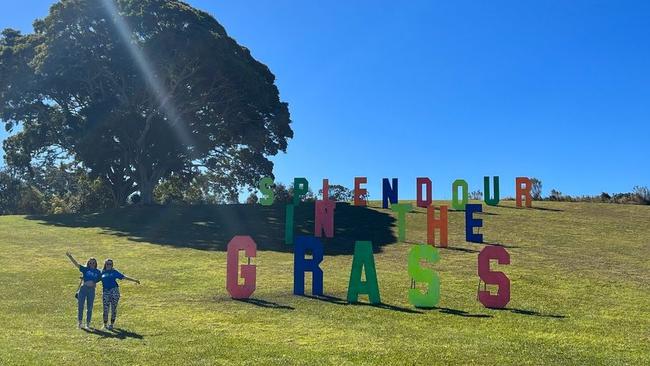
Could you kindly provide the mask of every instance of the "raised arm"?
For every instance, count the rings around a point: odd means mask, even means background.
[[[78,268],[80,266],[79,264],[74,258],[71,254],[70,252],[66,252],[66,256],[67,256],[74,266]]]
[[[129,277],[125,275],[124,278],[124,280],[126,280],[134,282],[138,284],[140,284],[140,281],[137,279]]]

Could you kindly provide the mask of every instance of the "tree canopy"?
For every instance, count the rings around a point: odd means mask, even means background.
[[[154,187],[163,180],[175,176],[192,176],[206,171],[212,179],[213,187],[232,196],[237,194],[238,187],[255,185],[260,177],[272,174],[273,164],[267,158],[287,149],[287,140],[293,137],[288,105],[280,100],[274,77],[268,67],[253,58],[249,50],[237,44],[213,17],[180,1],[159,0],[62,0],[52,6],[48,17],[34,22],[34,33],[25,35],[11,29],[5,29],[0,36],[0,117],[8,131],[15,132],[4,143],[7,165],[30,172],[38,162],[51,162],[57,159],[73,160],[81,164],[93,178],[100,178],[110,189],[116,204],[123,204],[130,194],[139,190],[143,203],[152,203]]]

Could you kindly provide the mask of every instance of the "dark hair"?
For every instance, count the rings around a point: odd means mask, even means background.
[[[104,271],[106,271],[106,264],[109,262],[111,262],[111,265],[113,265],[113,260],[111,258],[107,258],[104,263],[103,270]]]

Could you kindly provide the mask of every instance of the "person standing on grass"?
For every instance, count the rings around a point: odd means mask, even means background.
[[[126,276],[113,268],[113,259],[106,259],[104,265],[101,276],[102,286],[103,284],[103,294],[102,298],[103,302],[103,315],[104,329],[112,330],[117,316],[117,307],[120,297],[119,286],[116,280],[121,280],[123,279],[140,284],[139,280]],[[108,323],[109,309],[111,313],[110,325]]]
[[[91,325],[92,313],[94,302],[96,285],[101,279],[101,273],[97,268],[97,262],[95,258],[89,258],[85,266],[80,265],[69,252],[66,252],[66,256],[68,257],[75,267],[77,267],[82,274],[83,283],[79,289],[77,298],[78,302],[78,328],[82,328],[83,313],[84,307],[84,303],[86,303],[86,309],[87,309],[85,329],[90,329]]]

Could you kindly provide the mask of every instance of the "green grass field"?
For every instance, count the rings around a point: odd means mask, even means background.
[[[0,320],[0,365],[29,364],[195,364],[516,364],[650,364],[650,206],[535,202],[535,209],[516,209],[513,202],[502,202],[503,207],[484,207],[484,241],[505,246],[512,257],[510,266],[495,266],[511,278],[511,301],[506,310],[486,310],[477,300],[477,252],[485,246],[464,242],[464,212],[450,212],[449,249],[441,249],[441,261],[435,265],[441,276],[440,309],[414,309],[408,302],[407,255],[410,245],[426,242],[426,212],[420,208],[408,215],[407,243],[397,243],[396,222],[391,211],[375,208],[367,209],[338,204],[335,219],[337,238],[325,241],[326,255],[323,263],[325,298],[292,296],[293,250],[283,244],[283,207],[244,206],[128,208],[95,215],[65,215],[42,217],[0,216]],[[66,249],[82,260],[94,255],[102,263],[107,256],[113,258],[117,269],[142,281],[142,286],[123,281],[117,332],[87,332],[77,329],[75,293],[79,272],[66,260]],[[257,289],[249,302],[231,300],[225,289],[226,244],[234,234],[251,234],[258,244]],[[354,240],[373,240],[383,306],[346,304],[346,297]],[[302,204],[296,212],[297,233],[313,233],[313,206]],[[101,298],[96,299],[93,326],[101,327]]]

